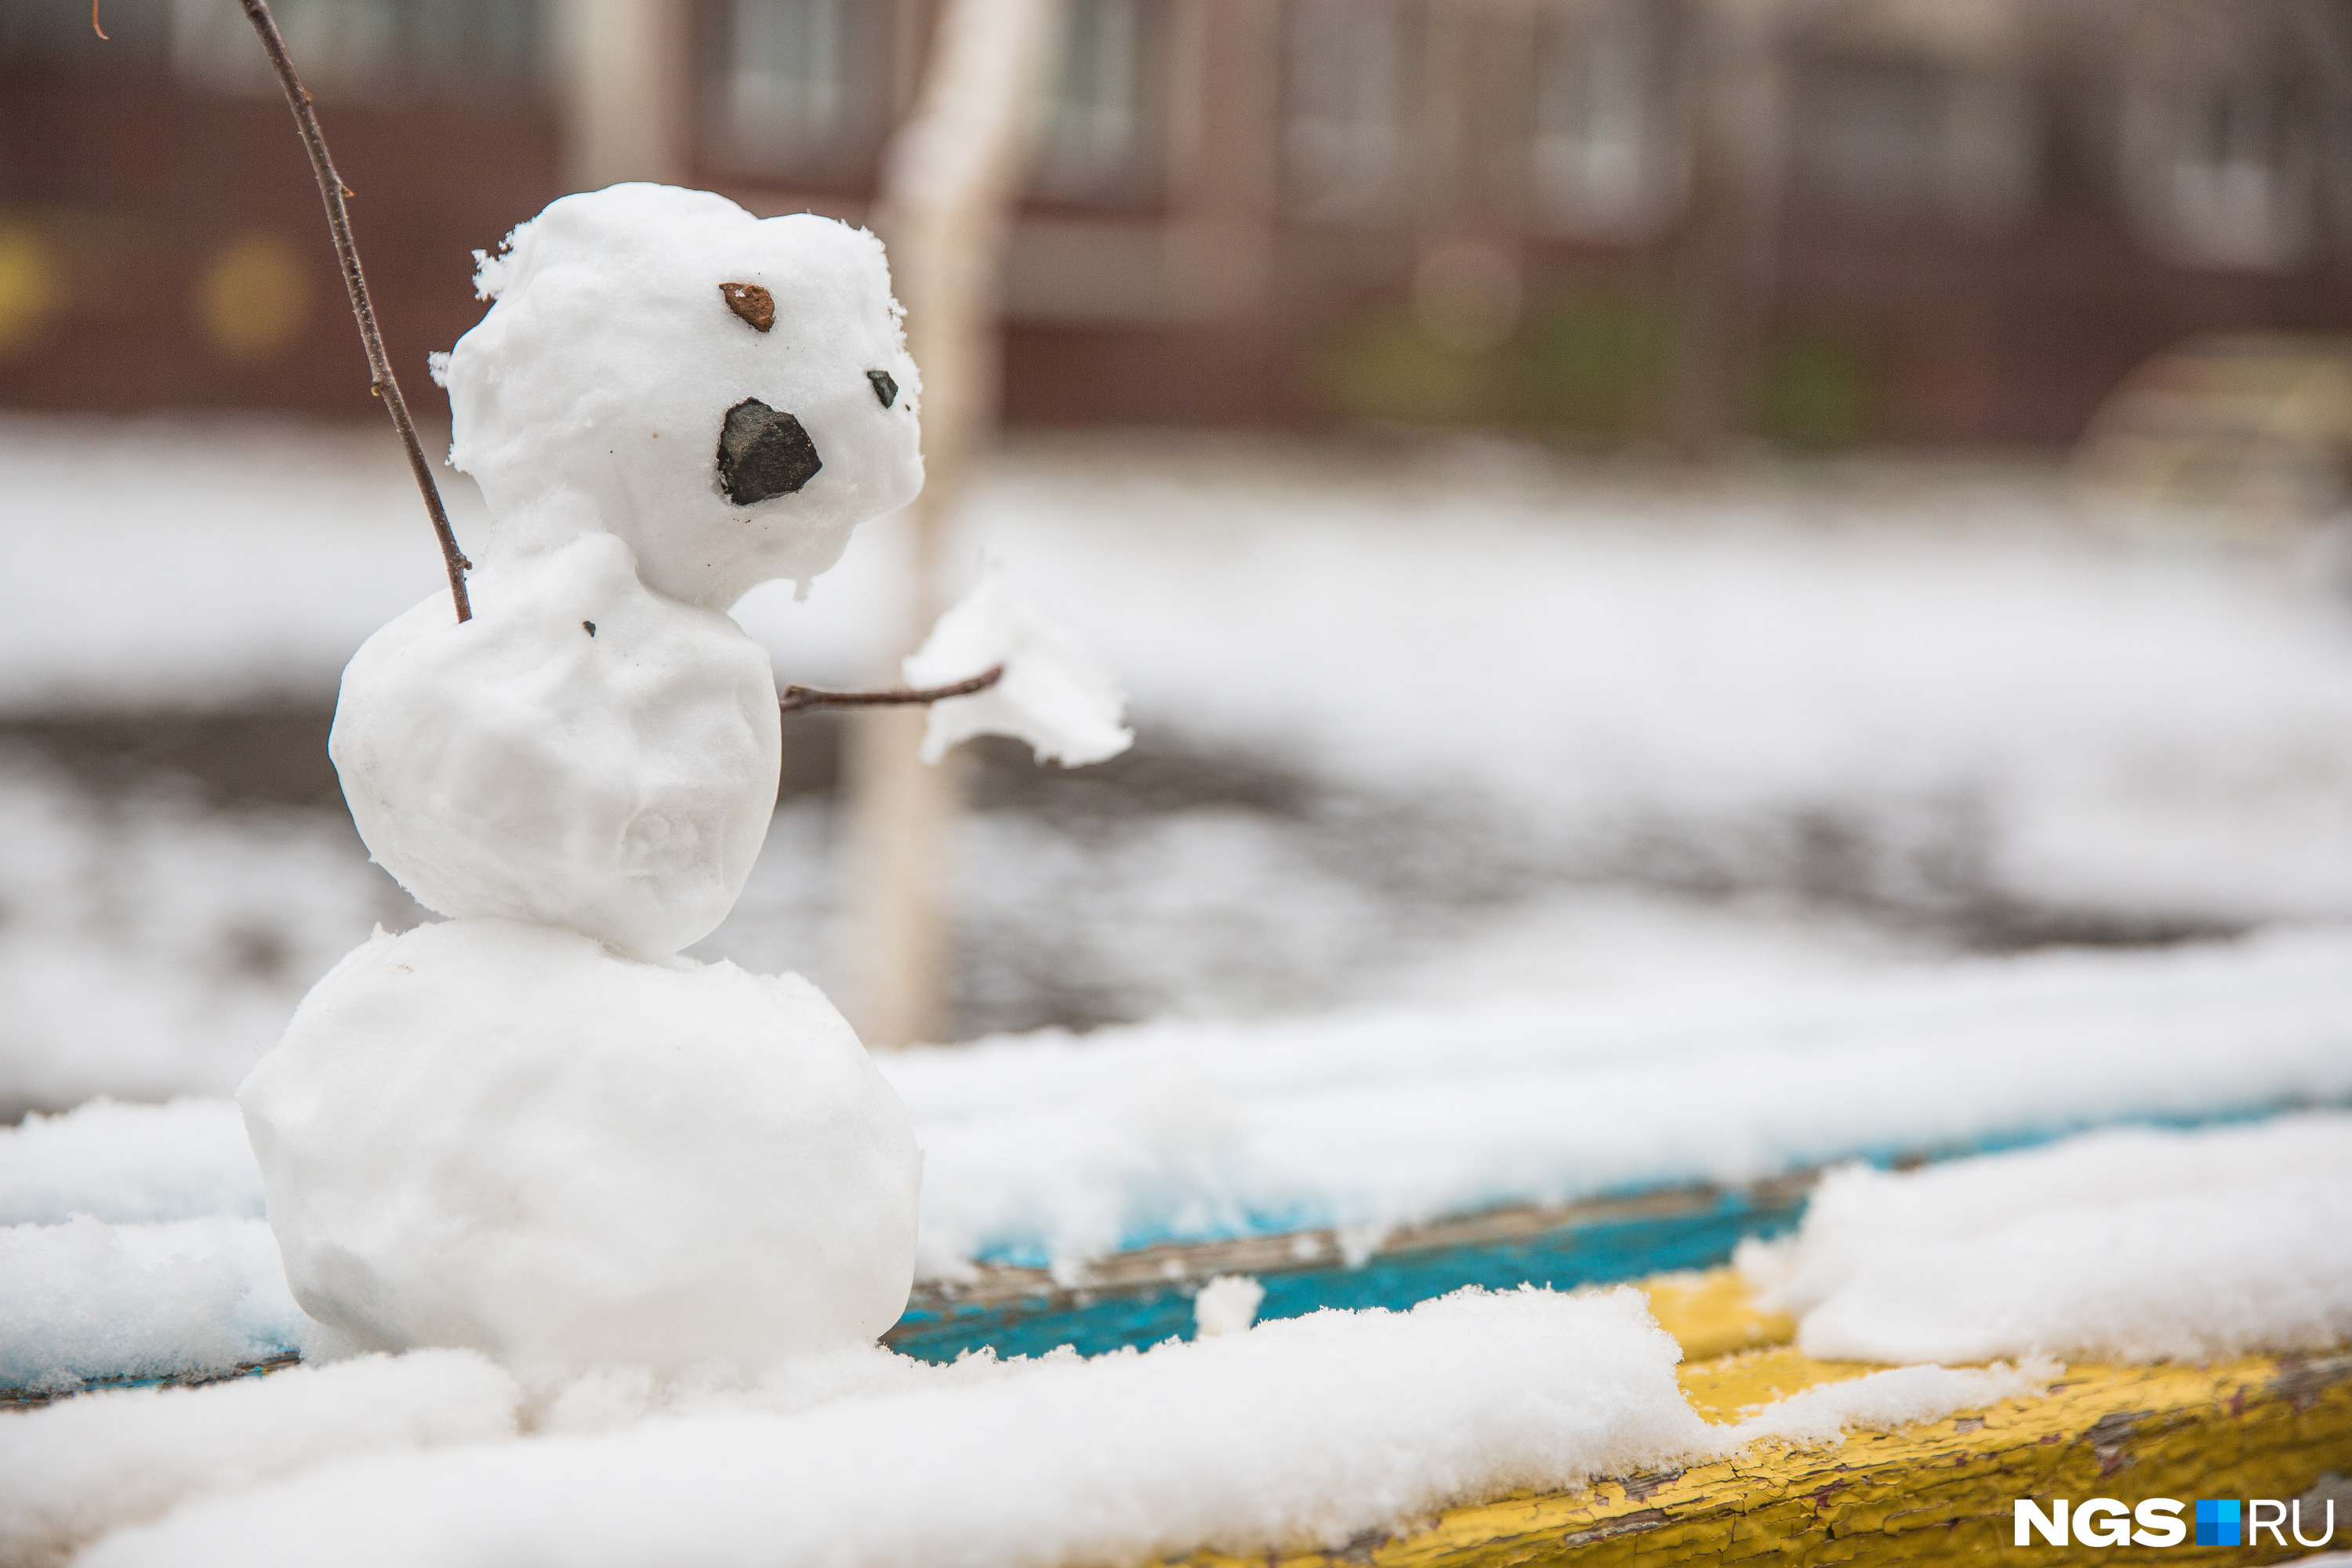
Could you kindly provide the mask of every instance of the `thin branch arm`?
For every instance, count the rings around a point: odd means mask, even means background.
[[[383,345],[351,229],[344,198],[350,194],[335,170],[309,94],[301,85],[266,0],[241,0],[244,11],[258,35],[293,113],[317,181],[346,287],[370,365],[373,393],[383,400],[404,445],[440,546],[458,622],[471,618],[464,573],[471,564],[459,548]]]
[[[934,688],[856,692],[831,691],[797,685],[785,685],[780,698],[780,710],[787,715],[813,710],[932,703],[946,699],[973,694],[996,685],[1004,675],[1004,666],[1000,664],[964,680]]]

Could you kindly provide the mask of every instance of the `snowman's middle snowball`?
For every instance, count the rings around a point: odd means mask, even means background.
[[[371,637],[345,670],[330,748],[354,819],[372,856],[428,908],[457,918],[499,917],[567,926],[639,955],[673,954],[717,928],[741,890],[772,818],[781,762],[780,720],[771,656],[725,615],[662,598],[638,583],[628,545],[608,534],[589,534],[546,553],[508,557],[475,574],[475,618],[456,624],[445,595],[427,600]]]

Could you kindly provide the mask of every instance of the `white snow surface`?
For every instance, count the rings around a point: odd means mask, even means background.
[[[520,1394],[511,1379],[482,1357],[464,1352],[422,1352],[399,1358],[368,1356],[329,1366],[305,1366],[198,1389],[165,1388],[98,1391],[0,1421],[0,1561],[17,1568],[50,1563],[106,1531],[155,1519],[186,1498],[242,1489],[359,1453],[483,1441],[514,1435]]]
[[[1985,1408],[2006,1399],[2041,1397],[2063,1371],[2056,1363],[2035,1362],[2018,1366],[1998,1362],[1984,1367],[1948,1368],[1936,1364],[1911,1365],[1817,1385],[1748,1412],[1734,1429],[1744,1443],[1774,1438],[1798,1447],[1839,1442],[1848,1430],[1889,1431],[1943,1416],[1958,1410]]]
[[[908,1107],[926,1153],[923,1268],[943,1276],[977,1255],[1038,1263],[1083,1258],[1144,1243],[1318,1226],[1389,1226],[1513,1202],[1558,1201],[1681,1183],[1736,1183],[1864,1153],[1934,1152],[2130,1119],[2204,1117],[2352,1098],[2352,932],[2324,930],[2151,952],[2047,953],[1879,973],[1787,990],[1591,1001],[1544,998],[1247,1026],[1175,1022],[1102,1031],[1082,1039],[1048,1034],[893,1053],[879,1064]]]
[[[441,375],[451,397],[453,465],[478,479],[494,519],[488,551],[539,549],[597,529],[628,541],[647,586],[667,596],[723,610],[754,584],[777,577],[805,581],[835,563],[856,524],[904,506],[921,488],[918,372],[905,348],[882,246],[872,235],[808,213],[760,220],[714,194],[634,183],[561,198],[512,233],[499,254],[482,258],[476,282],[493,308],[453,349]],[[796,423],[820,466],[793,489],[738,501],[723,488],[717,453],[730,411],[752,399]],[[773,326],[763,332],[730,309],[722,283],[763,287],[772,298]],[[869,373],[887,374],[898,390],[887,406]]]
[[[220,812],[170,788],[144,789],[120,798],[92,797],[54,769],[6,758],[0,774],[0,1106],[70,1107],[100,1093],[143,1100],[228,1092],[275,1037],[301,994],[377,921],[413,922],[419,911],[366,858],[349,825],[316,812],[259,807]]]
[[[526,1438],[461,1443],[394,1418],[373,1453],[346,1458],[356,1427],[312,1408],[321,1463],[259,1487],[238,1484],[279,1466],[281,1448],[243,1429],[259,1398],[205,1426],[192,1418],[216,1392],[204,1389],[172,1408],[120,1406],[72,1434],[99,1447],[59,1465],[77,1482],[158,1450],[157,1479],[124,1489],[114,1531],[77,1561],[97,1568],[145,1564],[411,1564],[634,1563],[1035,1565],[1138,1561],[1204,1547],[1252,1553],[1284,1545],[1332,1547],[1514,1489],[1571,1489],[1591,1479],[1717,1458],[1760,1440],[1813,1443],[2038,1394],[2053,1368],[1909,1369],[1810,1391],[1722,1426],[1694,1413],[1673,1374],[1680,1352],[1630,1288],[1599,1292],[1459,1292],[1405,1311],[1325,1311],[1234,1333],[1083,1359],[1066,1351],[1003,1363],[988,1352],[934,1366],[867,1346],[803,1357],[753,1378],[656,1378],[641,1368],[602,1368],[533,1405]],[[496,1428],[511,1399],[479,1364],[450,1360],[432,1373],[471,1392],[467,1418]],[[195,1495],[185,1479],[206,1464],[178,1450],[217,1431],[250,1440],[215,1461],[216,1491]],[[368,1375],[395,1410],[409,1357]],[[142,1523],[165,1491],[192,1494],[160,1521]],[[68,1506],[76,1533],[86,1533],[94,1512]]]
[[[722,614],[662,598],[640,584],[627,544],[595,533],[537,554],[504,558],[472,576],[473,618],[457,624],[446,594],[430,596],[368,639],[344,673],[330,745],[346,800],[370,854],[425,906],[449,916],[520,920],[576,929],[642,957],[670,956],[719,926],[749,877],[773,815],[780,765],[780,718],[770,656]]]
[[[1024,589],[1118,669],[1147,732],[1272,758],[1323,780],[1503,813],[1534,853],[1568,845],[1606,850],[1659,821],[1743,832],[1824,812],[1969,858],[1997,893],[2218,919],[2352,916],[2352,616],[2268,555],[2222,553],[2168,534],[2099,532],[2045,479],[2000,470],[1861,468],[1719,488],[1538,465],[1519,456],[1315,456],[1244,441],[1174,440],[1115,447],[1038,445],[1000,459],[978,487],[954,552],[1017,563]],[[395,442],[383,430],[9,416],[0,421],[0,542],[16,566],[0,584],[0,711],[219,706],[289,694],[321,698],[362,640],[439,585],[438,563]],[[791,681],[855,683],[894,655],[909,541],[898,519],[869,525],[805,605],[772,584],[735,607]],[[446,476],[459,539],[487,551],[485,508],[469,479]]]
[[[188,1097],[157,1105],[126,1103],[100,1098],[53,1117],[33,1112],[15,1128],[0,1128],[0,1226],[59,1224],[79,1214],[108,1222],[155,1222],[209,1215],[262,1217],[264,1198],[239,1115],[232,1101]]]
[[[84,1215],[56,1225],[18,1225],[0,1228],[0,1386],[50,1390],[71,1389],[92,1378],[157,1376],[222,1370],[296,1351],[316,1355],[339,1352],[341,1342],[301,1313],[289,1293],[277,1244],[264,1220],[215,1216],[148,1224],[110,1224]]]
[[[1122,724],[1125,693],[1109,668],[1082,642],[1039,614],[1008,584],[1002,570],[992,570],[938,622],[920,648],[902,663],[906,679],[916,688],[949,685],[1001,665],[1002,678],[983,691],[931,704],[920,752],[924,761],[936,763],[951,747],[976,734],[997,734],[1021,740],[1032,747],[1037,761],[1076,766],[1105,761],[1131,746],[1135,732]]]
[[[715,1360],[754,1367],[793,1352],[872,1341],[899,1318],[911,1280],[921,1159],[903,1110],[844,1020],[799,976],[754,977],[730,964],[656,964],[623,959],[581,933],[501,921],[456,921],[372,939],[322,980],[238,1093],[295,1300],[362,1349],[472,1348],[539,1380],[614,1360],[672,1368]]]
[[[1024,447],[984,472],[951,559],[992,555],[1120,672],[1142,740],[1342,794],[1340,814],[1300,819],[1221,797],[1097,830],[999,808],[967,820],[954,889],[978,1029],[1053,1017],[1252,1019],[1536,991],[1678,997],[1738,966],[1779,992],[1793,969],[1932,955],[1982,938],[1934,921],[1943,909],[2090,914],[2091,931],[2352,918],[2352,618],[2269,555],[2092,530],[2042,478],[2011,470],[1895,467],[1715,486],[1591,468],[1175,440]],[[0,429],[0,707],[10,717],[326,701],[352,653],[385,621],[445,589],[408,473],[384,428],[8,415]],[[162,791],[109,802],[19,755],[0,759],[0,1109],[232,1090],[308,985],[368,931],[418,917],[329,811],[214,810]],[[902,519],[869,524],[805,605],[770,584],[735,607],[788,680],[860,685],[893,656],[908,552]],[[825,813],[807,796],[789,802],[738,912],[696,952],[833,983]],[[1385,882],[1386,825],[1405,816],[1401,870],[1443,863],[1500,884],[1499,897],[1431,903],[1416,882]],[[467,476],[443,476],[459,538],[487,552],[485,507]],[[1838,904],[1842,878],[1885,903]]]
[[[1799,1347],[1816,1358],[1899,1363],[2028,1354],[2135,1363],[2329,1348],[2352,1338],[2352,1116],[2312,1113],[2254,1125],[2185,1131],[2105,1130],[2035,1150],[1964,1160],[1901,1174],[1850,1166],[1824,1178],[1797,1234],[1780,1243],[1744,1245],[1741,1264],[1769,1302],[1800,1316]]]
[[[1006,1363],[984,1356],[938,1368],[869,1350],[783,1373],[761,1389],[608,1429],[356,1460],[266,1488],[192,1504],[153,1526],[112,1535],[79,1561],[90,1568],[159,1563],[411,1564],[638,1563],[1017,1565],[1135,1561],[1205,1545],[1244,1551],[1282,1542],[1338,1547],[1363,1531],[1402,1525],[1449,1502],[1522,1487],[1558,1489],[1718,1451],[1725,1438],[1690,1410],[1673,1375],[1680,1350],[1651,1320],[1638,1291],[1593,1295],[1461,1293],[1404,1312],[1327,1312],[1209,1340],[1083,1360],[1068,1353]]]

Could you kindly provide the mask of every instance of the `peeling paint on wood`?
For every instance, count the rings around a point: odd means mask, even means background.
[[[1265,1568],[1327,1568],[1342,1561],[1372,1568],[1490,1568],[1555,1562],[1595,1568],[1660,1568],[1685,1564],[1909,1564],[1950,1561],[2050,1564],[2063,1554],[2012,1545],[2015,1500],[2172,1497],[2297,1497],[2336,1483],[2352,1466],[2352,1350],[2314,1356],[2254,1357],[2201,1368],[2073,1366],[2047,1399],[2015,1400],[1885,1434],[1853,1434],[1833,1446],[1759,1445],[1736,1459],[1557,1494],[1521,1494],[1454,1507],[1359,1557],[1278,1550],[1246,1562]],[[1691,1361],[1680,1372],[1685,1393],[1706,1418],[1727,1423],[1749,1407],[1814,1386],[1865,1375],[1878,1367],[1812,1361],[1785,1342]],[[1759,1333],[1774,1320],[1756,1310],[1728,1269],[1651,1282],[1648,1289],[1686,1348]],[[2100,1548],[2105,1563],[2262,1563],[2307,1553],[2265,1542],[2258,1548]],[[1196,1568],[1242,1568],[1243,1560],[1206,1554],[1183,1560]]]

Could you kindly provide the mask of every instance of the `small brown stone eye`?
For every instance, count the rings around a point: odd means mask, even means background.
[[[886,408],[893,406],[899,389],[893,377],[887,371],[866,371],[866,375],[881,405]]]
[[[731,311],[761,333],[770,332],[775,322],[775,309],[772,295],[763,286],[736,282],[722,282],[718,286]]]

